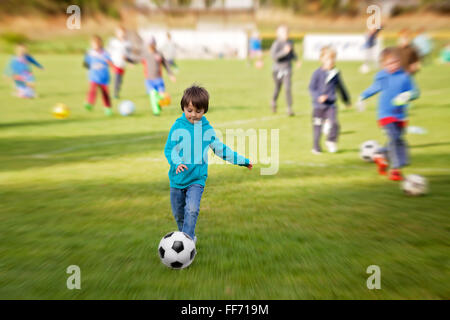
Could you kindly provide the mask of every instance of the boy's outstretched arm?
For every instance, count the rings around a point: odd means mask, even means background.
[[[360,97],[363,101],[364,100],[376,94],[381,91],[382,88],[381,83],[381,79],[378,78],[378,74],[376,77],[375,75],[375,80],[372,85],[361,93]]]
[[[210,145],[210,147],[216,155],[220,157],[224,160],[236,165],[248,167],[250,170],[253,166],[249,159],[248,159],[234,151],[223,143],[215,136],[214,136]]]

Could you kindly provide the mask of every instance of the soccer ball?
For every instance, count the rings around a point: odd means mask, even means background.
[[[360,147],[360,158],[363,160],[367,162],[373,162],[373,157],[376,153],[377,150],[380,146],[377,141],[373,140],[371,140],[364,142]]]
[[[363,74],[367,74],[370,70],[370,68],[367,64],[363,64],[359,69],[359,72]]]
[[[175,231],[167,234],[162,238],[159,244],[158,248],[159,256],[163,264],[170,268],[175,269],[182,269],[188,267],[193,261],[195,257],[196,253],[195,243],[190,236],[183,232]]]
[[[171,99],[169,94],[168,93],[164,93],[163,92],[162,97],[159,102],[159,104],[161,107],[165,107],[170,105],[171,103]]]
[[[55,118],[59,119],[63,119],[67,118],[70,114],[70,110],[69,109],[66,105],[62,103],[58,103],[53,109],[52,113]]]
[[[134,103],[128,100],[124,100],[126,101],[122,101],[119,106],[119,113],[123,116],[128,116],[134,113],[135,109],[135,107]]]
[[[401,185],[401,187],[405,194],[413,196],[417,196],[426,194],[428,190],[428,184],[426,179],[422,176],[415,174],[409,174],[411,175],[407,175]]]

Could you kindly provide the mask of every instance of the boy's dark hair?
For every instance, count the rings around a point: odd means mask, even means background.
[[[382,62],[388,58],[389,57],[396,57],[394,58],[400,59],[400,50],[396,47],[386,47],[380,54],[380,61]]]
[[[190,103],[196,108],[200,110],[204,110],[204,113],[207,113],[209,105],[209,94],[205,88],[196,85],[193,85],[185,90],[180,104],[183,112],[185,107],[189,106]]]

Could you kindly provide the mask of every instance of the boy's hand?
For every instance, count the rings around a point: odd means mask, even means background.
[[[169,79],[173,82],[175,83],[176,81],[176,77],[173,75],[169,75]]]
[[[250,170],[252,170],[253,166],[254,165],[250,162],[248,166],[246,167]]]
[[[181,172],[185,170],[188,170],[187,166],[183,164],[182,164],[178,165],[178,166],[176,170],[176,174],[179,174],[177,173]]]
[[[328,96],[326,95],[322,95],[318,97],[318,101],[319,103],[323,103],[327,100]]]

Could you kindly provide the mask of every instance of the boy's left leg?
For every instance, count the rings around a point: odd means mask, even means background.
[[[182,231],[189,235],[193,240],[195,237],[195,229],[200,207],[200,203],[202,195],[204,190],[204,186],[197,184],[193,184],[187,188],[186,195],[186,203],[184,209],[184,222]]]

